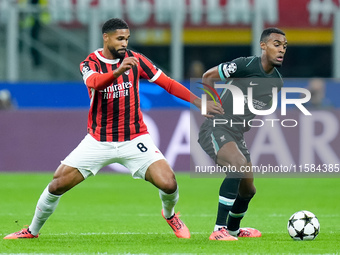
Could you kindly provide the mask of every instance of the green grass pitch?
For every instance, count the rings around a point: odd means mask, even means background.
[[[241,225],[257,228],[263,232],[262,238],[244,239],[234,242],[210,241],[208,239],[215,223],[219,187],[222,180],[217,178],[192,178],[187,174],[176,174],[180,189],[180,199],[175,210],[181,212],[181,218],[191,230],[191,239],[177,239],[170,228],[161,216],[161,204],[157,189],[143,180],[133,180],[130,175],[102,173],[90,178],[63,196],[57,209],[44,226],[38,239],[20,240],[2,240],[5,235],[18,230],[30,222],[39,196],[51,178],[53,174],[15,174],[1,173],[0,178],[0,254],[340,254],[340,179],[312,178],[307,179],[295,178],[256,178],[257,192]],[[319,218],[321,226],[319,237],[312,241],[295,241],[290,238],[286,228],[289,217],[298,210],[310,210]]]

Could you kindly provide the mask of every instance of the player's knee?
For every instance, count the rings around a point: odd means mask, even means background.
[[[73,184],[67,177],[63,176],[57,176],[55,175],[49,185],[49,192],[52,194],[57,195],[61,195],[68,191],[69,190],[74,186]]]
[[[71,189],[79,183],[83,181],[84,179],[83,175],[78,171],[78,169],[61,164],[58,168],[55,173],[53,177],[53,179],[49,185],[49,192],[52,194],[57,195],[61,195]]]
[[[252,186],[250,190],[249,189],[247,196],[249,197],[247,198],[251,198],[256,194],[256,190],[255,186]]]
[[[170,179],[163,180],[160,188],[162,191],[168,194],[170,194],[174,193],[177,189],[177,183],[175,179],[174,178],[170,178]]]
[[[58,181],[60,180],[54,178],[50,184],[49,185],[49,189],[48,189],[50,193],[56,195],[60,195],[64,194],[67,190],[67,189],[63,184],[62,186],[62,182]]]
[[[48,192],[54,195],[60,195],[60,191],[61,191],[59,187],[58,187],[54,181],[52,181],[49,185],[48,191],[50,191]]]
[[[242,190],[239,191],[240,196],[247,199],[251,199],[256,193],[256,188],[253,184],[252,186],[247,188],[248,189]]]

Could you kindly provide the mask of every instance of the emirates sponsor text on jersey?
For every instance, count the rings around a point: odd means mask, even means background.
[[[123,82],[119,84],[116,84],[109,86],[103,90],[101,90],[99,91],[103,93],[103,99],[107,99],[116,98],[122,97],[129,96],[129,88],[133,87],[132,86],[132,82],[130,81],[126,82]]]

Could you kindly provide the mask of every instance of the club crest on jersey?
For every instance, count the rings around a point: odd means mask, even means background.
[[[129,75],[130,71],[131,70],[128,70],[124,72],[125,75]]]

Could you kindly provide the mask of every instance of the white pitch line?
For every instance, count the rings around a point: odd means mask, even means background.
[[[97,235],[145,235],[143,234],[152,235],[169,235],[174,233],[170,232],[166,233],[150,232],[112,232],[103,232],[99,233],[97,232],[79,233],[70,232],[70,233],[47,234],[49,233],[43,234],[45,236],[55,236],[78,235],[86,236]],[[190,232],[193,234],[208,234],[211,232]]]
[[[110,253],[104,252],[106,253],[101,253],[95,252],[97,253],[0,253],[0,255],[132,255],[132,253]],[[197,255],[197,253],[159,253],[162,255]],[[146,253],[133,253],[133,255],[149,255]],[[210,254],[213,255],[215,254]]]

